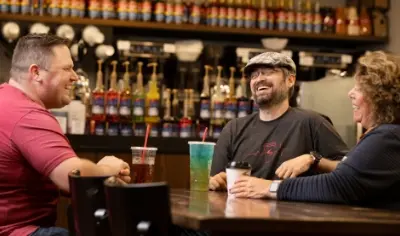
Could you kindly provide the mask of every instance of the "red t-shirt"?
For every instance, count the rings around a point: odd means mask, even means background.
[[[59,193],[58,189],[49,178],[49,175],[55,167],[65,160],[76,156],[56,119],[51,113],[29,98],[20,90],[7,84],[1,84],[0,89],[0,236],[7,235],[17,236],[29,235],[40,226],[45,227],[54,226],[56,219],[56,209]]]

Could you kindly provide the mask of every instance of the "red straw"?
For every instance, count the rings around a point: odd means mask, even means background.
[[[206,138],[207,134],[208,127],[206,127],[203,133],[202,140],[202,142],[204,142]]]
[[[149,124],[147,124],[147,127],[145,136],[144,147],[142,153],[142,163],[144,163],[145,150],[147,146],[147,143],[150,131],[151,125]]]

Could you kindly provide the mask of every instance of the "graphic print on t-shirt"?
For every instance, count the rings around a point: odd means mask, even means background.
[[[276,153],[280,151],[282,145],[278,143],[275,141],[270,141],[272,142],[267,142],[262,145],[262,150],[257,151],[252,153],[247,154],[244,160],[244,161],[248,161],[246,159],[250,158],[251,159],[255,157],[262,159],[264,162],[265,163],[269,163],[274,160],[273,159],[273,158],[276,154]]]

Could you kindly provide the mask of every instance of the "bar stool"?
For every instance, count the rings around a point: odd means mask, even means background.
[[[149,236],[163,236],[172,235],[168,232],[172,229],[171,220],[171,215],[169,195],[169,188],[167,184],[163,182],[157,183],[131,184],[126,184],[113,176],[106,180],[104,185],[106,198],[106,203],[108,212],[111,231],[113,236],[140,236],[144,235]]]
[[[85,236],[111,236],[107,215],[104,191],[104,180],[111,176],[81,176],[79,170],[74,170],[69,175],[69,182],[71,198],[71,205],[69,209],[68,218],[69,224],[73,222],[73,225],[69,226],[70,235]]]

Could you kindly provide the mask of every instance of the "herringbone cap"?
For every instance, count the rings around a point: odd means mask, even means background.
[[[290,57],[278,52],[267,52],[260,54],[250,59],[244,69],[244,74],[249,75],[254,68],[261,65],[277,68],[284,68],[288,69],[291,73],[295,75],[296,73],[296,66],[294,62]]]

